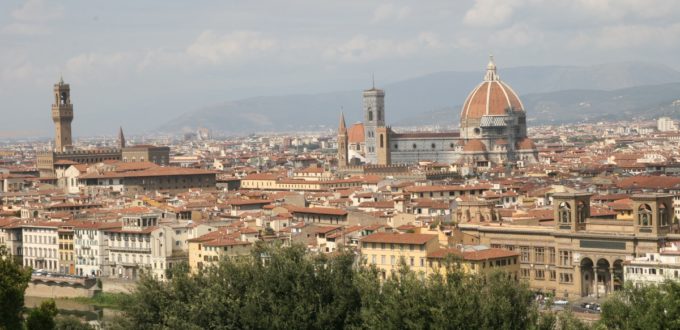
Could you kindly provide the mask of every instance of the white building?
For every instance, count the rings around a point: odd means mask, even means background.
[[[680,280],[680,248],[674,244],[672,246],[662,248],[659,253],[648,253],[643,257],[635,258],[624,263],[624,274],[626,281],[630,281],[637,287],[650,284],[659,284],[667,280]]]
[[[22,225],[22,237],[24,253],[23,262],[24,266],[29,266],[35,269],[41,269],[52,272],[59,272],[58,237],[58,228],[61,223],[60,221],[43,221],[39,222],[30,223]]]
[[[108,222],[102,222],[86,221],[74,225],[74,245],[76,274],[82,276],[96,276],[109,275],[103,272],[103,265],[108,262],[108,235],[105,231],[122,227],[119,222],[110,223]]]
[[[677,131],[678,129],[676,125],[674,120],[669,117],[659,117],[657,121],[657,130],[662,132]]]
[[[108,235],[108,262],[105,272],[112,277],[131,279],[137,279],[142,272],[150,272],[154,278],[162,280],[166,278],[166,271],[176,263],[189,260],[186,241],[189,233],[188,222],[160,223],[158,214],[142,214],[144,215],[126,216],[122,218],[122,227],[118,229],[111,229],[106,231]],[[178,223],[183,223],[184,226],[178,225]]]

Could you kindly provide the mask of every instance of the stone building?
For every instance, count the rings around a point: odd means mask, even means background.
[[[496,165],[513,166],[521,166],[539,161],[537,151],[532,140],[527,137],[526,118],[525,110],[518,96],[506,83],[501,81],[494,62],[491,57],[484,79],[468,96],[461,111],[459,132],[428,132],[400,133],[393,131],[391,127],[386,125],[385,116],[386,112],[384,104],[385,92],[374,87],[363,92],[364,130],[363,141],[357,141],[358,134],[350,134],[343,120],[338,131],[339,148],[338,155],[342,156],[338,163],[340,168],[363,161],[368,164],[390,165],[395,164],[415,164],[421,161],[428,161],[465,164],[475,168],[488,168]]]
[[[553,197],[553,221],[548,223],[516,224],[485,219],[480,222],[457,223],[456,238],[460,244],[483,244],[520,253],[520,277],[528,282],[533,289],[553,292],[559,297],[568,298],[606,295],[622,288],[625,279],[624,262],[656,252],[666,241],[680,239],[676,229],[671,223],[673,196],[664,194],[642,194],[633,196],[634,220],[617,220],[614,215],[610,219],[590,216],[590,193],[555,193]]]

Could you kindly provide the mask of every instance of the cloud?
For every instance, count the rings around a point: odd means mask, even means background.
[[[133,52],[115,52],[111,53],[91,52],[77,55],[67,60],[65,67],[65,74],[83,79],[90,79],[94,78],[109,79],[123,75],[129,72],[129,68],[133,66],[139,59],[139,55]]]
[[[464,24],[476,27],[493,27],[501,25],[507,22],[512,16],[516,7],[522,4],[522,1],[514,0],[476,0],[472,8],[465,13],[463,20]]]
[[[51,30],[44,25],[40,24],[13,23],[12,23],[0,29],[0,33],[4,34],[13,35],[32,36],[39,35],[43,35],[50,34]]]
[[[48,22],[61,18],[63,15],[63,8],[59,6],[50,7],[45,0],[27,0],[22,6],[12,11],[11,15],[14,21],[0,29],[0,33],[11,35],[31,36],[40,35],[46,35],[51,33],[51,29],[47,25]]]
[[[439,39],[436,34],[429,32],[423,32],[416,37],[411,39],[402,40],[386,39],[372,39],[365,35],[358,35],[345,42],[335,45],[329,47],[325,50],[323,55],[327,60],[345,62],[367,62],[380,59],[398,57],[404,57],[413,55],[423,50],[434,50],[445,46]]]
[[[528,24],[520,23],[498,31],[492,34],[489,39],[489,46],[494,47],[522,47],[543,40],[543,34],[540,30],[531,28]]]
[[[26,0],[24,5],[12,11],[11,16],[17,20],[25,21],[42,22],[57,19],[63,17],[63,8],[59,6],[51,7],[47,5],[47,1],[41,0]]]
[[[671,48],[676,46],[675,40],[680,39],[680,23],[661,26],[652,26],[639,24],[606,26],[590,33],[580,33],[574,37],[569,41],[568,46],[573,49],[588,49],[592,48],[614,50],[652,47],[657,50],[660,47]]]
[[[220,35],[211,30],[208,30],[201,33],[198,37],[186,50],[187,54],[197,59],[206,61],[212,63],[221,63],[231,61],[241,60],[275,50],[277,46],[277,41],[271,38],[265,37],[260,32],[246,31],[238,31]]]
[[[379,6],[375,9],[373,17],[372,22],[376,23],[389,20],[395,20],[399,21],[409,17],[412,11],[410,7],[404,6],[399,7],[392,4],[384,4]]]
[[[680,6],[676,0],[600,0],[596,1],[590,0],[580,0],[571,2],[571,5],[579,12],[592,17],[596,17],[601,20],[610,21],[617,20],[621,20],[625,18],[633,18],[644,19],[666,17],[675,17],[675,13]]]

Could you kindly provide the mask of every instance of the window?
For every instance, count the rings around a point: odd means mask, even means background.
[[[569,203],[563,202],[559,205],[559,209],[558,214],[559,220],[558,218],[559,223],[568,224],[570,223],[571,219],[571,207]]]
[[[521,248],[520,246],[521,254],[521,262],[530,262],[530,251],[529,247],[523,246]]]
[[[396,259],[394,255],[393,255],[391,256],[390,257],[390,265],[395,265],[395,261]]]
[[[560,265],[563,266],[570,266],[572,262],[571,251],[567,251],[561,250],[560,253]]]
[[[556,258],[555,248],[548,248],[549,256],[549,261],[547,261],[551,264],[555,264],[555,256]]]
[[[530,276],[530,270],[528,269],[523,269],[525,268],[521,269],[520,274],[522,278],[529,278]]]
[[[386,263],[386,259],[385,255],[381,255],[381,264],[385,264]]]
[[[568,273],[560,273],[560,282],[563,283],[571,283],[573,282],[573,278],[572,274]]]
[[[543,280],[545,277],[545,271],[543,270],[538,269],[536,270],[535,271],[535,278],[538,280]]]
[[[534,250],[535,257],[535,262],[538,263],[544,263],[544,248],[542,247],[536,247]]]

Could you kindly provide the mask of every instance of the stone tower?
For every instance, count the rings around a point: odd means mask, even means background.
[[[374,87],[363,92],[364,123],[365,131],[365,135],[366,157],[367,163],[374,164],[378,162],[376,151],[377,147],[376,129],[379,127],[385,127],[384,108],[384,100],[385,94],[383,90]]]
[[[337,154],[338,162],[338,168],[346,168],[348,165],[348,134],[344,117],[344,113],[341,115],[338,132],[338,156]]]
[[[70,97],[70,85],[64,83],[63,78],[60,78],[60,81],[54,85],[54,103],[52,106],[52,118],[55,124],[55,151],[60,152],[72,149],[72,138],[71,123],[73,119],[73,108]]]
[[[592,194],[586,193],[555,193],[553,195],[555,230],[574,232],[585,230],[586,225],[586,221],[590,216],[590,201]]]
[[[126,147],[126,142],[122,127],[120,127],[119,132],[118,140],[119,144],[119,148],[122,149]]]
[[[376,164],[381,165],[391,165],[390,140],[389,138],[391,129],[389,127],[381,126],[376,127],[376,156],[377,160]]]

